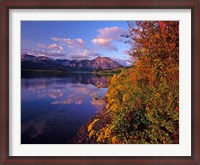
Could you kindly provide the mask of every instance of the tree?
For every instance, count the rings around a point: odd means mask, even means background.
[[[107,103],[106,108],[106,114],[101,116],[97,122],[91,123],[93,129],[89,129],[90,136],[98,143],[148,143],[153,144],[162,143],[179,143],[179,25],[178,21],[139,21],[135,23],[128,22],[130,32],[129,39],[129,43],[131,47],[129,54],[136,59],[134,67],[124,70],[119,74],[114,76],[110,79],[108,91],[106,95],[106,99]],[[106,115],[108,116],[109,116],[109,122],[97,129],[97,125],[103,121]]]
[[[179,106],[178,108],[179,100],[179,21],[139,21],[134,24],[129,22],[130,38],[129,42],[131,45],[130,55],[136,58],[135,70],[135,74],[137,78],[138,86],[143,91],[144,95],[142,96],[144,105],[147,113],[146,115],[148,120],[149,126],[148,130],[146,130],[152,137],[147,138],[157,143],[178,143],[178,133],[179,127],[178,114]],[[159,135],[161,135],[159,139]]]

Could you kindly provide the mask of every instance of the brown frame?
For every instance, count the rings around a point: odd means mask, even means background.
[[[3,0],[1,3],[1,42],[0,59],[1,63],[0,76],[0,87],[1,91],[0,98],[1,133],[0,138],[1,157],[0,162],[3,164],[182,164],[196,165],[200,164],[200,120],[197,119],[200,118],[198,99],[199,101],[199,59],[199,50],[200,44],[199,40],[200,12],[199,13],[200,5],[200,0],[108,0],[70,0]],[[9,141],[8,143],[9,135],[9,86],[9,16],[9,9],[19,9],[17,8],[32,9],[50,9],[48,8],[61,9],[73,8],[80,9],[112,9],[110,8],[119,9],[192,9],[192,156],[186,157],[143,157],[95,157],[47,157],[27,157],[23,156],[19,157],[13,156],[9,156]]]

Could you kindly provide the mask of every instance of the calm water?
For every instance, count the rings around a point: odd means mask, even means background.
[[[22,78],[21,83],[22,88],[21,91],[21,144],[57,144],[74,143],[73,141],[76,136],[79,129],[92,117],[100,110],[105,106],[105,102],[101,99],[93,99],[105,95],[107,91],[107,78],[102,76],[103,77],[99,77],[89,74],[75,74],[59,77],[30,77]]]

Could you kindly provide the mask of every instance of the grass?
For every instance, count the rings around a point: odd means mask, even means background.
[[[125,70],[129,68],[130,67],[121,67],[119,68],[114,69],[110,70],[112,69],[107,70],[97,71],[91,72],[94,74],[99,75],[110,76],[114,76],[112,75],[121,73],[121,71],[125,69]]]

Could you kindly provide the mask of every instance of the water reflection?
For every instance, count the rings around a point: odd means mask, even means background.
[[[21,83],[21,95],[22,97],[21,102],[22,112],[21,110],[22,122],[21,128],[22,134],[22,138],[21,140],[22,144],[58,144],[73,143],[73,140],[76,136],[78,129],[88,121],[94,114],[105,106],[104,100],[99,98],[106,95],[107,87],[107,78],[102,76],[96,76],[88,74],[77,74],[75,75],[70,75],[63,77],[30,77],[22,78]],[[93,97],[98,95],[99,99]]]

